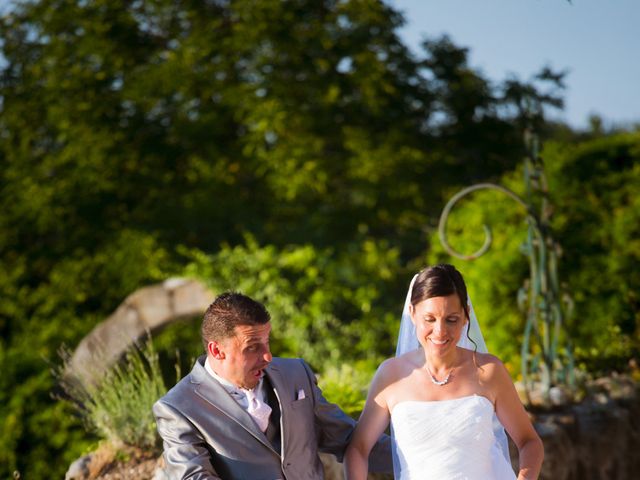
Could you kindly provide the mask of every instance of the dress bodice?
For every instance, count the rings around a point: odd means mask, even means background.
[[[494,411],[492,403],[484,396],[472,395],[455,399],[440,401],[402,401],[394,406],[391,416],[391,421],[395,442],[396,453],[400,468],[399,480],[514,480],[516,476],[509,462],[501,450],[494,433]]]

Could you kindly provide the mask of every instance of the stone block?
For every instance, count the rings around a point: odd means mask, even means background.
[[[74,353],[70,363],[71,373],[82,379],[91,381],[102,374],[109,365],[118,360],[126,349],[131,343],[145,334],[145,327],[141,322],[136,311],[122,304],[108,319],[94,328],[80,343]]]
[[[128,306],[136,311],[143,325],[150,330],[152,330],[166,323],[172,317],[172,313],[171,299],[169,293],[162,284],[143,288],[135,292],[126,299],[124,303]]]
[[[192,280],[180,282],[179,283],[166,281],[164,285],[170,293],[172,304],[173,316],[179,318],[195,316],[201,316],[203,314],[214,299],[214,295],[202,283]]]

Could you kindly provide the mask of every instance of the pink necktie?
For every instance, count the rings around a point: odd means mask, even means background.
[[[257,396],[255,390],[247,390],[243,389],[248,401],[248,412],[254,420],[263,433],[265,432],[268,426],[270,414],[272,409]]]

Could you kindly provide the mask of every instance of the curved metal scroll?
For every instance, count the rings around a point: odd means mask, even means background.
[[[460,199],[477,190],[490,189],[504,193],[525,209],[529,226],[529,231],[525,245],[530,267],[530,278],[520,290],[518,304],[525,313],[525,325],[521,347],[522,375],[527,397],[531,386],[529,382],[529,373],[533,370],[539,373],[545,401],[548,402],[550,389],[554,383],[568,383],[573,387],[573,362],[569,346],[566,350],[569,365],[565,374],[557,367],[560,331],[565,319],[564,310],[561,305],[563,301],[557,276],[557,265],[558,245],[553,239],[545,219],[546,200],[543,201],[543,219],[536,214],[532,207],[516,194],[503,186],[491,183],[480,183],[462,189],[448,201],[441,214],[438,228],[440,240],[446,251],[453,256],[465,260],[474,260],[486,253],[491,246],[492,238],[490,227],[483,224],[485,235],[484,245],[474,253],[466,255],[455,250],[448,242],[446,236],[446,224],[451,210]],[[529,188],[531,176],[529,165],[525,165],[525,178]],[[541,350],[537,353],[531,352],[533,337]],[[543,179],[542,170],[535,173]]]
[[[492,236],[490,227],[486,223],[483,227],[485,234],[485,238],[484,243],[480,249],[473,253],[468,255],[463,254],[455,250],[448,242],[446,238],[446,224],[450,213],[452,209],[459,200],[465,196],[475,191],[483,189],[492,189],[500,191],[504,193],[525,208],[529,221],[532,221],[536,226],[538,223],[537,219],[526,202],[516,194],[507,188],[497,184],[489,183],[480,183],[465,188],[452,197],[445,206],[441,214],[439,222],[438,230],[441,243],[448,253],[457,258],[465,260],[473,260],[478,258],[488,251],[492,242]]]

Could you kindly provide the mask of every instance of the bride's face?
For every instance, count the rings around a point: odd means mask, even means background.
[[[455,348],[462,334],[467,323],[467,319],[458,295],[454,294],[444,297],[433,297],[423,301],[414,306],[410,306],[411,317],[416,329],[418,340],[425,350],[438,355],[443,354]]]

